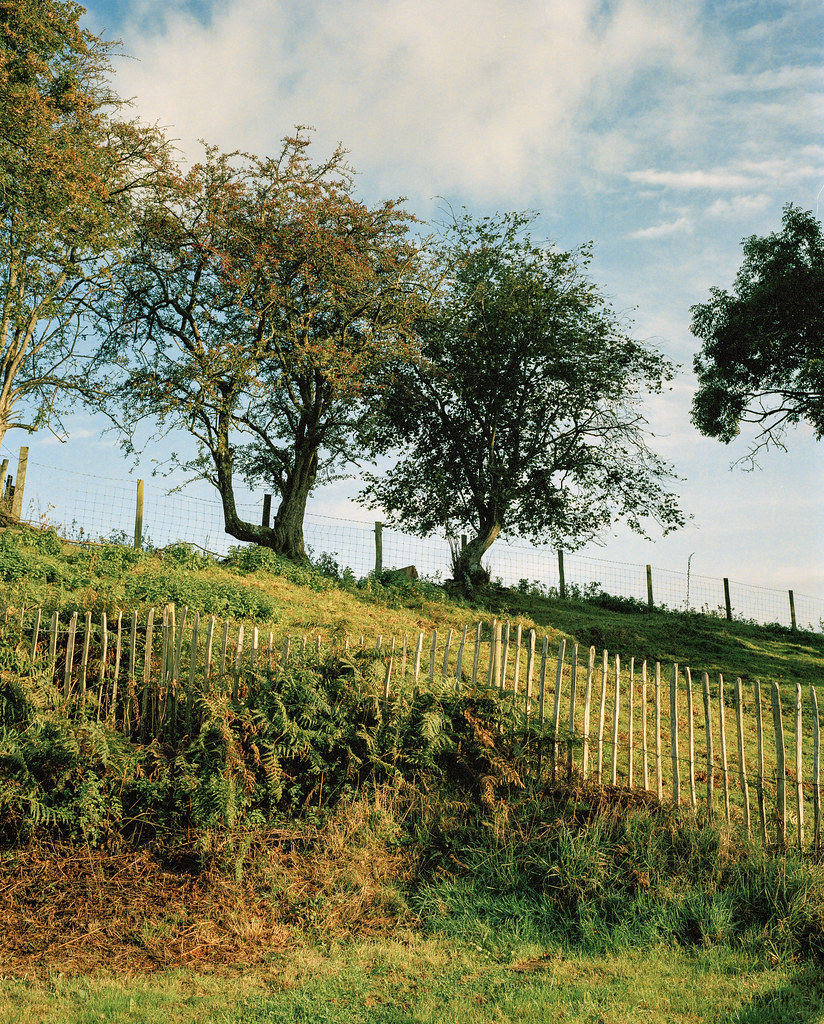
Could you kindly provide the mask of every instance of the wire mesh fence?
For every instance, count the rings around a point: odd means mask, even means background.
[[[733,618],[792,626],[793,604],[797,627],[818,631],[824,629],[824,599],[740,582],[570,553],[563,554],[563,588],[557,550],[498,541],[485,560],[493,578],[504,585],[543,594],[566,592],[577,597],[600,592],[647,603],[651,592],[656,606],[723,616],[729,612]],[[50,525],[68,540],[134,542],[137,480],[117,480],[89,473],[81,474],[29,459],[22,516],[29,522]],[[143,543],[157,547],[184,541],[223,558],[237,541],[225,532],[220,500],[167,490],[150,482],[143,491]],[[307,546],[315,560],[325,553],[342,568],[347,567],[359,578],[376,569],[375,525],[311,512],[305,519],[304,533]],[[420,576],[436,581],[447,579],[451,573],[450,543],[443,537],[420,538],[385,528],[381,530],[382,567],[395,568],[414,565]],[[262,494],[259,500],[238,501],[238,513],[247,521],[261,523],[264,503]]]

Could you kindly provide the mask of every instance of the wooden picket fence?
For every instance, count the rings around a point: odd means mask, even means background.
[[[677,664],[665,667],[561,642],[557,652],[547,638],[495,620],[440,634],[394,637],[274,637],[274,633],[167,606],[158,615],[152,608],[143,623],[136,612],[109,622],[104,612],[96,623],[91,613],[44,616],[42,609],[0,611],[0,640],[14,645],[30,670],[52,680],[68,712],[78,710],[105,720],[136,740],[181,738],[197,728],[197,702],[204,694],[222,693],[234,700],[245,700],[263,680],[291,665],[361,653],[382,662],[382,696],[412,700],[421,690],[441,688],[498,693],[526,750],[537,750],[537,774],[604,785],[641,788],[680,806],[711,816],[723,812],[726,821],[784,849],[790,842],[802,849],[821,850],[820,720],[815,687],[805,696],[799,683],[790,693],[776,682],[714,679]]]

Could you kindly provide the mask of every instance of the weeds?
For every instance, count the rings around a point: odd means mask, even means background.
[[[592,954],[665,945],[690,950],[732,948],[771,963],[824,959],[824,879],[821,866],[790,853],[783,857],[710,824],[625,792],[555,787],[529,773],[517,733],[494,692],[456,692],[448,685],[417,693],[408,688],[383,699],[383,661],[358,649],[330,659],[307,653],[263,677],[250,696],[237,700],[214,690],[195,703],[191,733],[174,743],[132,743],[98,720],[92,698],[78,717],[69,717],[53,684],[32,672],[24,644],[0,643],[0,809],[3,843],[12,856],[47,842],[87,851],[89,858],[134,856],[170,866],[201,893],[210,878],[221,892],[247,893],[246,918],[220,924],[247,938],[294,926],[328,938],[405,926],[461,939],[499,959],[527,946]],[[311,565],[295,565],[262,548],[236,548],[223,566],[185,544],[148,554],[117,544],[66,551],[50,531],[8,531],[0,532],[0,564],[6,596],[27,607],[69,594],[78,608],[178,602],[207,613],[274,622],[322,622],[326,631],[377,633],[376,620],[401,622],[410,632],[467,618],[441,588],[390,571],[358,581],[327,554]],[[579,603],[551,601],[525,586],[504,598],[533,622],[559,628],[576,640],[665,660],[698,651],[731,669],[755,674],[777,664],[787,678],[818,678],[820,639],[684,615],[643,615],[595,593]],[[131,921],[129,933],[144,955],[179,946],[186,956],[214,940],[213,924],[198,931],[191,919],[153,914],[145,928]],[[116,934],[111,921],[101,934]]]

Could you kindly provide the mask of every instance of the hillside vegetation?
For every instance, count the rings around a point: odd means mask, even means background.
[[[627,1020],[641,990],[648,1021],[727,1020],[735,1007],[750,1007],[738,1020],[815,1021],[824,1009],[824,870],[814,854],[781,853],[748,840],[739,830],[657,802],[650,793],[551,781],[549,766],[539,770],[493,692],[440,686],[380,701],[373,640],[497,619],[632,656],[755,678],[819,683],[824,654],[821,635],[656,611],[605,594],[564,602],[526,592],[495,590],[473,605],[437,586],[391,574],[358,581],[324,556],[317,567],[299,567],[259,548],[238,549],[222,565],[183,545],[141,554],[121,545],[70,547],[48,532],[8,529],[0,533],[3,627],[0,637],[0,803],[3,843],[1,968],[6,975],[45,978],[180,968],[200,979],[216,964],[245,971],[244,1011],[201,980],[222,1015],[167,1017],[163,1002],[132,994],[143,1009],[105,1016],[112,990],[85,981],[100,1016],[82,1016],[74,989],[26,989],[4,982],[12,1020],[350,1020],[353,1004],[366,1021],[545,1020],[551,1004],[560,1020]],[[196,710],[197,729],[173,742],[134,742],[112,728],[91,700],[68,713],[60,692],[32,663],[14,622],[36,607],[100,614],[165,604],[250,622],[277,637],[350,637],[351,651],[299,657],[272,672],[255,696],[239,703],[218,692],[203,695]],[[612,963],[608,1005],[591,995],[605,963]],[[663,999],[672,970],[694,994]],[[166,990],[180,994],[181,976],[164,975]],[[727,1016],[708,1016],[714,998]],[[652,991],[645,969],[660,979]]]

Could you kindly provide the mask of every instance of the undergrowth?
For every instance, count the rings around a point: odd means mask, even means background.
[[[498,958],[522,943],[592,952],[671,943],[686,948],[720,945],[757,951],[767,964],[801,959],[824,962],[824,871],[813,858],[767,849],[716,823],[622,792],[548,785],[549,763],[536,778],[534,751],[527,752],[495,694],[439,688],[383,696],[383,662],[360,650],[329,658],[307,657],[271,672],[246,700],[216,692],[204,694],[192,709],[192,730],[177,742],[132,743],[102,720],[92,697],[69,715],[53,683],[32,671],[24,649],[0,644],[0,841],[7,852],[46,843],[67,843],[99,853],[138,851],[180,871],[250,887],[279,920],[322,936],[405,926],[461,937]],[[277,623],[310,594],[311,615],[361,633],[376,627],[379,616],[407,609],[403,629],[430,628],[437,614],[472,617],[440,587],[390,572],[357,580],[326,555],[314,566],[294,565],[261,548],[236,548],[222,566],[185,544],[145,554],[117,544],[67,549],[51,531],[0,531],[0,567],[4,600],[17,606],[106,611],[173,601],[210,614]],[[819,680],[821,638],[616,606],[605,599],[563,603],[523,589],[491,596],[483,613],[520,615],[589,644],[685,662],[693,649],[738,674]]]
[[[98,719],[91,701],[78,717],[68,717],[50,682],[4,670],[0,676],[0,816],[4,846],[12,849],[49,839],[109,850],[144,849],[172,866],[251,885],[279,920],[322,936],[404,925],[460,937],[497,957],[524,942],[589,952],[672,943],[686,948],[719,944],[761,951],[766,960],[809,959],[824,962],[824,871],[819,863],[762,848],[720,826],[632,792],[554,784],[529,774],[524,752],[495,695],[440,691],[383,698],[375,658],[311,660],[274,673],[247,702],[211,693],[198,703],[194,732],[176,744],[130,742]]]

